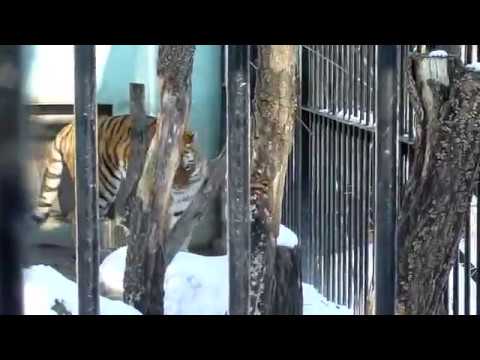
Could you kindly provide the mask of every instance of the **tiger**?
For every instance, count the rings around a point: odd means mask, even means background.
[[[132,144],[131,137],[134,121],[132,115],[119,115],[111,117],[99,119],[98,134],[98,161],[99,215],[101,220],[106,219],[119,191],[122,182],[126,177],[130,153]],[[32,214],[33,220],[40,225],[48,219],[53,204],[57,196],[65,164],[72,181],[74,177],[74,166],[75,148],[73,124],[68,124],[60,130],[51,144],[47,158],[37,205]],[[174,178],[172,190],[172,199],[169,211],[171,218],[170,227],[172,228],[190,204],[201,185],[206,175],[206,161],[201,155],[195,143],[195,133],[189,130],[185,130],[182,137],[180,163]],[[147,133],[149,144],[156,132],[156,118],[149,116]]]

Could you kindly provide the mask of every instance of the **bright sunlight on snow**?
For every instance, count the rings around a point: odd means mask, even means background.
[[[228,256],[204,256],[183,252],[179,252],[168,267],[165,276],[165,290],[164,309],[166,315],[225,315],[228,310]],[[121,299],[123,288],[123,279],[126,257],[126,246],[110,254],[103,262],[100,269],[100,281],[110,296]],[[311,285],[303,284],[304,306],[304,314],[313,315],[350,315],[354,313],[347,308],[339,307],[327,301]],[[297,236],[289,229],[282,225],[278,243],[284,246],[295,246],[298,241]]]
[[[65,306],[66,310],[74,315],[78,314],[78,305],[77,284],[68,279],[51,267],[42,265],[37,265],[24,270],[23,272],[24,280],[24,311],[25,315],[56,315],[57,313],[52,309],[57,301]],[[100,301],[100,313],[103,315],[141,315],[137,310],[119,301],[113,301],[101,296]]]

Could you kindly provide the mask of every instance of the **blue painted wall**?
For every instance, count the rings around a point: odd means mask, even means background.
[[[97,102],[102,103],[113,104],[114,114],[129,113],[129,83],[134,82],[144,83],[146,94],[146,111],[153,116],[159,111],[158,90],[156,76],[157,45],[97,45]],[[192,101],[191,126],[197,134],[198,140],[202,149],[208,157],[214,157],[219,150],[220,140],[221,100],[221,46],[197,45],[194,61],[192,84]],[[73,68],[73,45],[34,45],[26,48],[28,74],[27,79],[27,95],[31,103],[73,103],[74,95]]]

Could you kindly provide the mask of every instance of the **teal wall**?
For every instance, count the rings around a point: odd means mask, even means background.
[[[134,82],[144,83],[146,95],[146,112],[153,115],[159,111],[159,101],[156,72],[157,45],[97,45],[97,103],[113,104],[114,114],[129,113],[129,83]],[[201,147],[208,157],[214,157],[219,150],[220,140],[221,100],[221,47],[213,45],[197,45],[194,61],[192,84],[192,100],[191,123]],[[32,103],[73,103],[74,96],[73,67],[73,45],[33,45],[26,48],[28,74],[27,79],[27,95]]]

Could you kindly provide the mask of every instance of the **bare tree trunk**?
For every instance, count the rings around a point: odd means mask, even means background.
[[[251,182],[252,224],[252,254],[250,274],[250,314],[270,314],[279,308],[274,305],[276,283],[275,274],[276,242],[279,232],[284,179],[286,172],[288,157],[292,148],[297,106],[297,87],[296,80],[297,46],[293,45],[258,45],[259,63],[255,93],[255,106],[256,136],[253,142],[252,177]]]
[[[124,298],[126,302],[133,305],[144,314],[163,314],[163,294],[164,276],[166,267],[165,254],[165,246],[170,222],[168,210],[173,179],[180,160],[179,145],[190,111],[191,95],[191,76],[195,47],[191,45],[162,45],[159,49],[157,68],[157,74],[159,82],[161,109],[157,122],[157,131],[147,152],[142,174],[134,197],[130,206],[132,210],[129,221],[129,228],[130,232],[128,240],[127,261],[124,282]]]
[[[448,276],[457,255],[459,241],[464,230],[464,219],[469,210],[474,181],[478,173],[480,149],[480,74],[466,71],[458,58],[432,58],[422,55],[415,55],[410,58],[409,77],[409,88],[413,106],[417,113],[415,153],[411,175],[402,201],[397,232],[399,264],[396,313],[401,314],[441,314],[446,312],[443,303],[444,292],[448,284]]]

